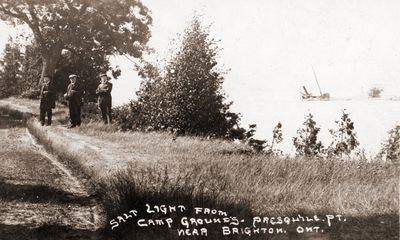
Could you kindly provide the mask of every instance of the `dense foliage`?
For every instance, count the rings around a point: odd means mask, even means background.
[[[296,153],[301,156],[305,156],[309,157],[316,156],[320,155],[323,151],[323,147],[322,143],[318,139],[318,135],[320,128],[316,126],[316,122],[315,122],[311,113],[305,116],[305,120],[303,124],[303,128],[300,128],[297,132],[297,136],[293,138],[293,143],[296,149]]]
[[[35,41],[25,46],[25,52],[19,44],[14,41],[10,41],[6,47],[3,59],[0,63],[2,64],[0,71],[0,85],[3,92],[1,96],[6,97],[14,95],[21,95],[28,98],[37,98],[39,95],[39,84],[42,66],[42,61],[39,49]],[[79,76],[79,81],[84,89],[84,99],[87,101],[92,101],[96,98],[95,90],[100,81],[99,74],[111,70],[113,77],[116,78],[121,74],[119,68],[112,68],[106,55],[101,51],[90,51],[83,49],[77,52],[75,51],[63,51],[60,59],[56,67],[54,78],[54,83],[55,91],[59,93],[64,93],[69,83],[68,75],[73,73]]]
[[[210,39],[208,30],[203,28],[198,19],[194,19],[184,33],[181,46],[175,52],[164,68],[145,62],[139,69],[139,73],[144,79],[137,94],[138,100],[130,105],[130,110],[135,117],[134,128],[141,128],[157,130],[166,129],[178,133],[213,136],[227,138],[244,138],[245,130],[238,127],[240,116],[230,111],[231,103],[227,103],[222,88],[224,72],[217,68],[217,59],[219,50],[214,39]]]
[[[8,97],[17,94],[19,94],[21,90],[19,86],[21,79],[21,73],[20,68],[21,70],[22,57],[21,52],[19,46],[18,46],[10,42],[6,44],[4,51],[4,55],[0,63],[0,98]]]
[[[354,123],[349,116],[349,113],[345,112],[347,111],[343,109],[341,119],[334,122],[338,125],[338,129],[330,129],[329,131],[332,136],[332,140],[331,144],[328,148],[328,156],[336,156],[343,157],[343,154],[348,155],[358,147],[359,143],[357,139],[357,136],[355,132]]]
[[[86,54],[91,51],[96,52],[100,52],[104,55],[117,54],[128,54],[135,57],[140,57],[143,51],[147,50],[147,43],[150,37],[149,25],[152,21],[147,8],[138,0],[126,0],[122,1],[106,0],[92,1],[86,0],[0,0],[0,19],[14,25],[19,24],[25,24],[32,30],[42,62],[41,78],[45,75],[53,75],[58,63],[62,56],[62,52],[66,49],[76,53],[82,57],[82,51]]]
[[[382,148],[379,154],[378,153],[378,158],[388,161],[391,161],[395,163],[399,163],[400,161],[400,125],[396,125],[396,126],[392,128],[389,132],[389,136],[387,140],[382,144]]]

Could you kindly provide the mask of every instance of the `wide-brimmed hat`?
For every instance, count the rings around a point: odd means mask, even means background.
[[[106,73],[102,73],[98,76],[101,77],[108,77]]]
[[[69,79],[74,78],[78,77],[76,76],[78,75],[72,74],[70,76],[69,74]]]

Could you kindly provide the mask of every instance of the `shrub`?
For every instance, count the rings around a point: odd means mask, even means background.
[[[21,72],[21,65],[20,63],[22,58],[22,54],[19,45],[14,42],[10,39],[8,43],[5,46],[5,47],[2,59],[0,59],[0,98],[4,98],[16,95],[21,93],[22,87],[22,83],[20,78]]]
[[[280,150],[275,148],[276,144],[282,143],[283,139],[282,129],[282,125],[279,121],[278,124],[274,127],[273,132],[273,136],[271,142],[271,144],[267,146],[266,154],[280,155],[283,155],[283,152]]]
[[[264,145],[268,142],[264,140],[255,139],[254,137],[256,130],[256,124],[250,124],[249,127],[249,129],[245,131],[243,141],[245,141],[251,148],[257,152],[259,152],[263,151],[266,147],[266,145]]]
[[[333,139],[331,144],[328,148],[328,156],[338,156],[342,157],[344,154],[348,155],[359,146],[359,142],[358,142],[356,134],[354,130],[354,122],[350,119],[349,115],[344,108],[340,120],[334,121],[338,125],[338,129],[330,129],[329,131]]]
[[[165,129],[172,129],[176,133],[221,137],[231,139],[242,138],[244,131],[237,125],[240,119],[239,115],[230,111],[231,102],[225,102],[225,96],[221,89],[224,79],[222,71],[217,68],[217,59],[219,50],[215,40],[209,38],[208,30],[202,27],[198,18],[194,18],[191,24],[185,31],[181,46],[167,63],[166,67],[162,70],[157,66],[147,63],[139,69],[139,73],[144,79],[138,92],[138,106],[134,109],[139,116],[134,116],[138,119],[133,125],[137,124],[141,128],[148,128],[156,130]]]
[[[127,130],[138,129],[140,124],[136,123],[139,121],[139,114],[135,114],[135,110],[137,105],[137,102],[132,101],[128,104],[126,104],[113,108],[112,110],[114,122],[123,130]]]
[[[313,116],[310,112],[309,114],[305,116],[305,121],[302,126],[305,126],[297,131],[298,136],[293,138],[293,143],[296,149],[297,155],[311,157],[320,155],[323,151],[323,146],[321,142],[317,140],[317,138],[320,128],[316,126],[316,122],[313,120]]]
[[[379,154],[378,153],[378,158],[383,159],[387,161],[391,161],[395,163],[396,163],[400,162],[400,125],[397,125],[389,131],[389,138],[382,144],[382,148]]]
[[[255,139],[254,137],[256,130],[256,124],[253,124],[249,125],[249,130],[246,131],[245,136],[246,141],[247,139],[247,144],[251,147],[257,152],[262,152],[268,155],[282,155],[282,151],[275,149],[275,145],[280,143],[283,140],[282,135],[282,125],[279,121],[278,123],[273,130],[273,136],[270,144],[265,140]]]
[[[86,102],[88,103],[84,103],[82,107],[82,118],[86,120],[101,120],[100,110],[98,105],[94,102]]]

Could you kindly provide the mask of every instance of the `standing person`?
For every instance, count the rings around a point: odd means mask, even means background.
[[[107,75],[103,73],[104,74],[100,74],[101,82],[96,90],[96,94],[98,94],[98,104],[101,111],[102,117],[105,124],[110,124],[112,120],[111,114],[112,104],[111,92],[112,90],[112,85],[113,84],[108,81],[108,77]]]
[[[54,92],[51,81],[51,77],[47,75],[43,77],[43,84],[40,91],[40,121],[42,126],[46,125],[50,127],[52,120],[52,109],[55,108],[55,99]],[[46,114],[47,116],[47,124],[46,121]]]
[[[77,82],[77,75],[73,74],[69,76],[70,82],[68,86],[67,91],[64,96],[68,101],[69,110],[71,126],[70,124],[69,128],[73,128],[81,125],[81,109],[82,101],[81,97],[82,93],[81,89],[78,83]]]

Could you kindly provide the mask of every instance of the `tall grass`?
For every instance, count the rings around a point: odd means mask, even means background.
[[[111,177],[103,187],[104,193],[104,204],[108,220],[115,219],[119,216],[133,209],[138,211],[137,219],[141,218],[148,219],[162,219],[171,218],[177,221],[182,217],[192,217],[195,215],[190,211],[197,207],[206,207],[228,212],[228,211],[238,217],[247,218],[251,217],[252,212],[246,199],[240,201],[219,195],[225,191],[226,179],[221,178],[219,184],[212,183],[219,176],[213,176],[215,172],[207,170],[209,179],[204,179],[204,175],[205,171],[198,171],[183,169],[178,176],[171,178],[167,169],[162,170],[152,167],[141,169],[131,166],[131,167]],[[171,229],[165,226],[144,228],[138,227],[135,220],[122,223],[115,229],[111,231],[111,225],[105,226],[108,233],[117,239],[176,239],[177,235],[176,228],[185,228],[179,224],[175,224]],[[169,205],[173,206],[184,205],[188,212],[179,212],[164,214],[146,214],[145,204],[154,205]],[[208,226],[208,237],[211,239],[218,237],[220,232],[217,225]],[[203,215],[197,215],[197,217],[207,217]]]
[[[180,203],[189,207],[194,206],[193,202],[207,207],[225,209],[234,216],[242,216],[243,211],[248,218],[254,215],[295,215],[299,213],[310,214],[341,214],[349,218],[348,223],[332,228],[329,236],[334,239],[369,239],[390,239],[398,236],[398,216],[399,192],[398,181],[399,171],[398,166],[390,163],[377,161],[321,159],[294,157],[279,158],[258,154],[246,154],[247,146],[216,140],[208,140],[191,137],[177,137],[166,133],[116,132],[101,126],[89,126],[77,130],[82,134],[117,143],[133,155],[143,155],[147,157],[148,165],[153,167],[154,159],[162,159],[149,171],[138,165],[112,176],[107,180],[108,184],[103,187],[106,191],[104,200],[108,221],[130,209],[142,208],[146,201],[150,204]],[[111,232],[119,239],[127,236],[140,239],[147,235],[149,239],[173,239],[177,237],[175,232],[168,231],[154,232],[148,235],[149,229],[142,230],[131,223]],[[212,199],[204,203],[198,200],[203,198]],[[216,235],[210,239],[218,239],[223,236]],[[202,187],[203,191],[191,191]],[[164,166],[168,166],[168,171],[164,171]],[[220,203],[228,203],[228,207]],[[267,237],[258,236],[263,240]],[[362,234],[358,229],[364,229]]]
[[[218,140],[208,140],[191,137],[176,137],[167,133],[119,132],[113,125],[106,126],[93,122],[74,131],[87,137],[110,143],[109,148],[115,152],[114,166],[104,165],[100,158],[97,162],[90,158],[102,157],[92,149],[79,148],[58,136],[54,130],[44,130],[34,121],[28,124],[32,133],[51,149],[88,174],[102,197],[108,222],[132,209],[143,210],[144,204],[181,204],[189,208],[197,206],[221,209],[233,216],[248,218],[255,215],[295,215],[299,213],[306,214],[340,214],[346,216],[348,221],[331,229],[326,235],[332,239],[398,239],[399,167],[388,162],[351,160],[343,161],[293,157],[279,158],[258,154],[243,154],[248,148],[242,145]],[[127,222],[112,231],[107,223],[105,227],[109,234],[117,239],[177,239],[176,231],[169,229],[145,229],[137,227],[134,222]],[[130,161],[130,166],[112,175],[106,175],[110,168]],[[223,239],[214,226],[209,231],[216,233],[210,239]],[[258,236],[262,239],[267,239],[272,236]],[[294,234],[293,240],[302,237]],[[111,144],[119,146],[115,150]],[[123,155],[117,151],[124,151]]]
[[[220,209],[228,212],[230,216],[236,216],[240,218],[249,219],[253,216],[292,216],[300,213],[311,216],[315,214],[342,214],[348,219],[348,223],[336,226],[329,235],[334,239],[340,239],[348,237],[352,239],[369,239],[356,230],[363,227],[365,233],[370,233],[371,239],[390,239],[398,236],[398,215],[397,211],[398,203],[398,169],[389,164],[357,162],[343,162],[308,159],[268,159],[258,156],[253,157],[238,155],[228,157],[222,155],[223,161],[198,164],[193,162],[190,166],[186,165],[180,165],[178,177],[162,169],[153,168],[147,169],[139,169],[134,166],[111,177],[105,187],[104,202],[108,220],[114,219],[120,215],[134,209],[144,212],[144,205],[181,204],[191,208],[198,206]],[[178,234],[170,229],[145,229],[137,227],[134,221],[128,222],[111,231],[107,226],[108,231],[119,239],[146,239],[176,239]],[[211,236],[207,239],[223,239],[216,226],[211,226]],[[256,236],[260,239],[268,239],[272,236]],[[387,223],[384,225],[380,224],[380,220]],[[174,217],[179,220],[179,215]]]

